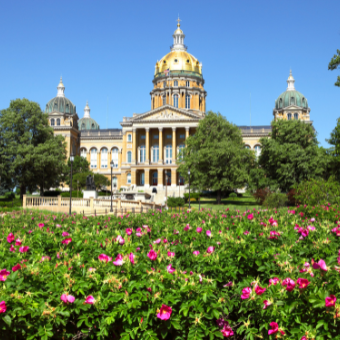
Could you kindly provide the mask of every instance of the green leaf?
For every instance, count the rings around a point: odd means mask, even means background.
[[[12,320],[8,314],[7,315],[3,317],[3,319],[9,327],[10,325],[11,327]]]

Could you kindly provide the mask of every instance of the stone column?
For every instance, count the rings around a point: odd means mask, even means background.
[[[136,169],[131,169],[131,186],[134,185],[136,185]]]
[[[118,170],[122,165],[122,149],[118,151]]]
[[[190,127],[185,127],[186,131],[185,136],[185,138],[186,140],[189,136],[189,131]]]
[[[177,152],[176,147],[177,143],[176,138],[177,140],[176,135],[176,127],[173,127],[172,130],[172,164],[176,164],[176,154]]]
[[[136,139],[137,133],[136,128],[133,128],[132,139],[132,164],[136,165],[136,157],[137,141],[137,137]]]
[[[150,150],[149,141],[149,128],[145,128],[146,135],[146,139],[145,152],[146,152],[145,159],[145,164],[149,164],[150,163],[149,158],[150,151],[149,148]]]
[[[161,127],[159,127],[159,162],[157,163],[162,164],[163,164],[163,132],[162,134],[163,128]]]
[[[101,150],[97,150],[97,169],[101,168],[100,167],[100,162]]]
[[[90,165],[89,165],[91,169],[91,161],[90,157],[91,153],[90,155],[90,149],[87,153],[87,160]]]
[[[163,188],[163,172],[164,172],[162,168],[158,169],[158,186],[159,188]]]
[[[171,187],[176,187],[177,183],[177,170],[176,168],[172,168],[171,171]]]
[[[149,169],[145,169],[144,172],[144,186],[145,188],[149,188],[150,186],[150,173]]]

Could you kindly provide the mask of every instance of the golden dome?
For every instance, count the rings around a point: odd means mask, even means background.
[[[156,63],[156,73],[163,72],[168,69],[171,71],[181,71],[181,70],[194,72],[202,74],[202,67],[198,60],[194,56],[189,53],[185,51],[172,51],[164,56],[160,61]]]

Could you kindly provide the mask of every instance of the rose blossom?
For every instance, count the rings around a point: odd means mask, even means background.
[[[65,239],[60,243],[65,244],[66,244],[66,245],[70,243],[71,241],[72,243],[72,238],[67,238]]]
[[[257,285],[256,287],[255,285],[255,293],[258,295],[262,295],[266,290],[266,288],[263,288]]]
[[[124,245],[125,241],[121,235],[118,235],[116,239],[116,243],[117,241],[120,245]]]
[[[287,278],[283,280],[282,285],[282,286],[286,286],[286,290],[290,292],[295,288],[295,283],[292,279],[288,278]]]
[[[136,263],[134,261],[135,255],[132,253],[129,254],[129,259],[132,264],[134,265]]]
[[[210,246],[209,246],[207,250],[207,254],[208,253],[210,254],[214,252],[215,248],[216,247]]]
[[[276,277],[269,279],[269,286],[272,285],[276,285],[278,283],[279,279]]]
[[[168,273],[173,274],[171,273],[175,272],[175,269],[171,267],[173,266],[170,264],[167,266],[167,269]]]
[[[196,231],[199,233],[201,233],[203,229],[201,227],[197,227]]]
[[[162,304],[162,305],[158,314],[157,313],[157,318],[161,319],[162,320],[168,320],[170,317],[172,312],[172,308],[166,305]]]
[[[43,228],[44,226],[44,224],[43,223],[39,223],[38,226],[39,228]]]
[[[121,254],[118,254],[115,260],[114,262],[113,260],[113,264],[116,266],[122,266],[123,262],[124,264],[123,257]]]
[[[69,233],[64,231],[62,234],[62,237],[69,236]]]
[[[13,268],[12,266],[12,271],[14,272],[20,269],[21,269],[21,265],[19,264],[15,265]]]
[[[247,287],[243,289],[242,292],[241,298],[242,300],[247,299],[249,298],[252,291],[253,290],[249,287]]]
[[[14,244],[12,244],[9,250],[11,252],[15,252],[15,247],[12,245]]]
[[[267,300],[265,300],[263,301],[264,305],[263,309],[265,309],[273,303]]]
[[[96,301],[92,295],[91,295],[87,297],[85,301],[86,304],[91,304],[91,305],[95,303]]]
[[[299,284],[299,289],[303,289],[308,287],[308,286],[311,282],[308,281],[308,279],[302,278],[298,278],[297,281],[298,286]]]
[[[110,257],[104,254],[100,254],[98,257],[99,261],[106,262],[106,263],[112,260],[112,257]]]
[[[5,301],[1,301],[0,304],[0,313],[5,313],[7,309],[7,307]]]
[[[151,249],[147,255],[149,258],[149,259],[153,261],[157,259],[157,253],[153,250]]]
[[[65,303],[73,303],[75,301],[75,297],[71,295],[66,294],[62,294],[60,299]]]
[[[330,296],[325,298],[325,306],[328,307],[334,307],[337,300],[338,299],[334,296],[336,295],[330,295]]]
[[[229,337],[234,335],[234,333],[232,329],[229,325],[227,325],[221,330],[219,331],[221,331],[223,336],[225,337]]]
[[[7,237],[7,241],[8,243],[12,243],[15,239],[13,233],[10,233]]]
[[[278,331],[283,335],[286,333],[283,330],[279,329],[278,324],[275,322],[271,322],[270,325],[271,329],[269,330],[268,331],[268,335],[274,334],[278,332]]]
[[[193,253],[196,257],[197,256],[201,253],[198,251],[193,251]]]
[[[155,244],[159,244],[161,241],[161,239],[159,238],[156,240],[152,242]]]
[[[128,228],[125,230],[127,235],[131,235],[132,233],[132,228]]]
[[[19,248],[19,252],[24,253],[28,251],[29,249],[29,247],[28,246],[24,246]]]
[[[250,214],[247,216],[248,220],[252,220],[254,217],[254,215],[252,214]]]
[[[170,258],[175,257],[175,253],[173,252],[168,251],[167,255],[169,256],[167,257],[172,257]]]
[[[321,258],[318,262],[314,262],[313,258],[312,261],[312,265],[314,269],[320,269],[327,272],[328,268],[324,260],[322,259]]]
[[[10,275],[10,272],[5,269],[1,269],[3,270],[0,270],[0,281],[4,281],[2,282],[6,281],[8,275]]]
[[[212,236],[211,231],[209,230],[207,230],[206,233],[207,236],[210,237]]]

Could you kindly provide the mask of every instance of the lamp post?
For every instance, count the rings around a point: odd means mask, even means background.
[[[179,198],[180,196],[180,175],[178,180],[179,190]]]
[[[190,169],[188,169],[189,183],[189,209],[191,209],[190,198]]]
[[[110,163],[111,167],[111,210],[109,211],[113,212],[112,201],[113,192],[112,191],[112,173],[114,165],[114,161],[112,159]]]
[[[73,171],[72,167],[74,159],[74,156],[71,154],[70,158],[71,168],[70,184],[70,204],[69,213],[71,216],[72,204],[72,171]]]

